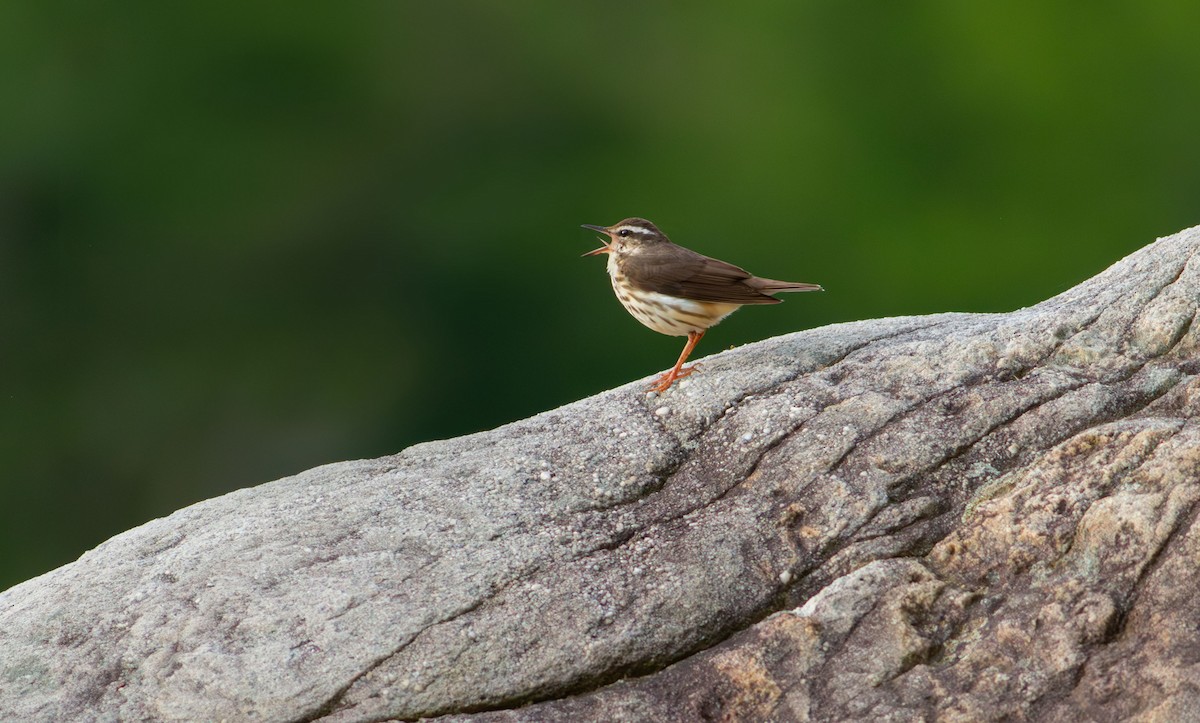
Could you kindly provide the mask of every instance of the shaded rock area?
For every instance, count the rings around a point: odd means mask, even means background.
[[[645,380],[489,432],[412,447],[392,457],[330,465],[198,504],[119,535],[69,565],[0,593],[0,720],[184,719],[372,721],[437,717],[444,721],[661,720],[1194,720],[1200,718],[1200,438],[1196,316],[1200,282],[1200,228],[1157,241],[1082,285],[1034,307],[1003,314],[950,314],[849,323],[793,334],[710,356],[699,373],[662,395],[645,394]]]

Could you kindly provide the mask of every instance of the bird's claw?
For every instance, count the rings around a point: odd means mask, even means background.
[[[677,380],[686,377],[695,372],[700,370],[700,363],[693,363],[692,365],[678,370],[673,369],[662,374],[655,381],[647,390],[656,392],[660,394],[664,392]]]

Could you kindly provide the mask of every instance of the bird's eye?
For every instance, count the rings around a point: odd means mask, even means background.
[[[623,229],[618,232],[618,235],[622,237],[626,237],[630,236],[631,232],[629,229]]]

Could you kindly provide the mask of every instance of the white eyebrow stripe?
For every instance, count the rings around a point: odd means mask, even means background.
[[[627,230],[638,234],[651,235],[652,233],[648,228],[631,225],[623,225],[614,230],[615,234],[625,230]]]

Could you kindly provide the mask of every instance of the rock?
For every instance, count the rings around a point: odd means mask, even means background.
[[[375,720],[443,716],[455,721],[630,720],[1182,720],[1200,711],[1200,537],[1196,505],[1200,492],[1200,387],[1194,319],[1200,294],[1199,228],[1157,241],[1083,284],[1034,307],[1005,314],[949,314],[842,324],[776,338],[709,357],[700,373],[662,395],[643,394],[645,380],[485,433],[415,446],[393,457],[331,465],[203,502],[115,537],[73,563],[0,593],[0,720]]]

